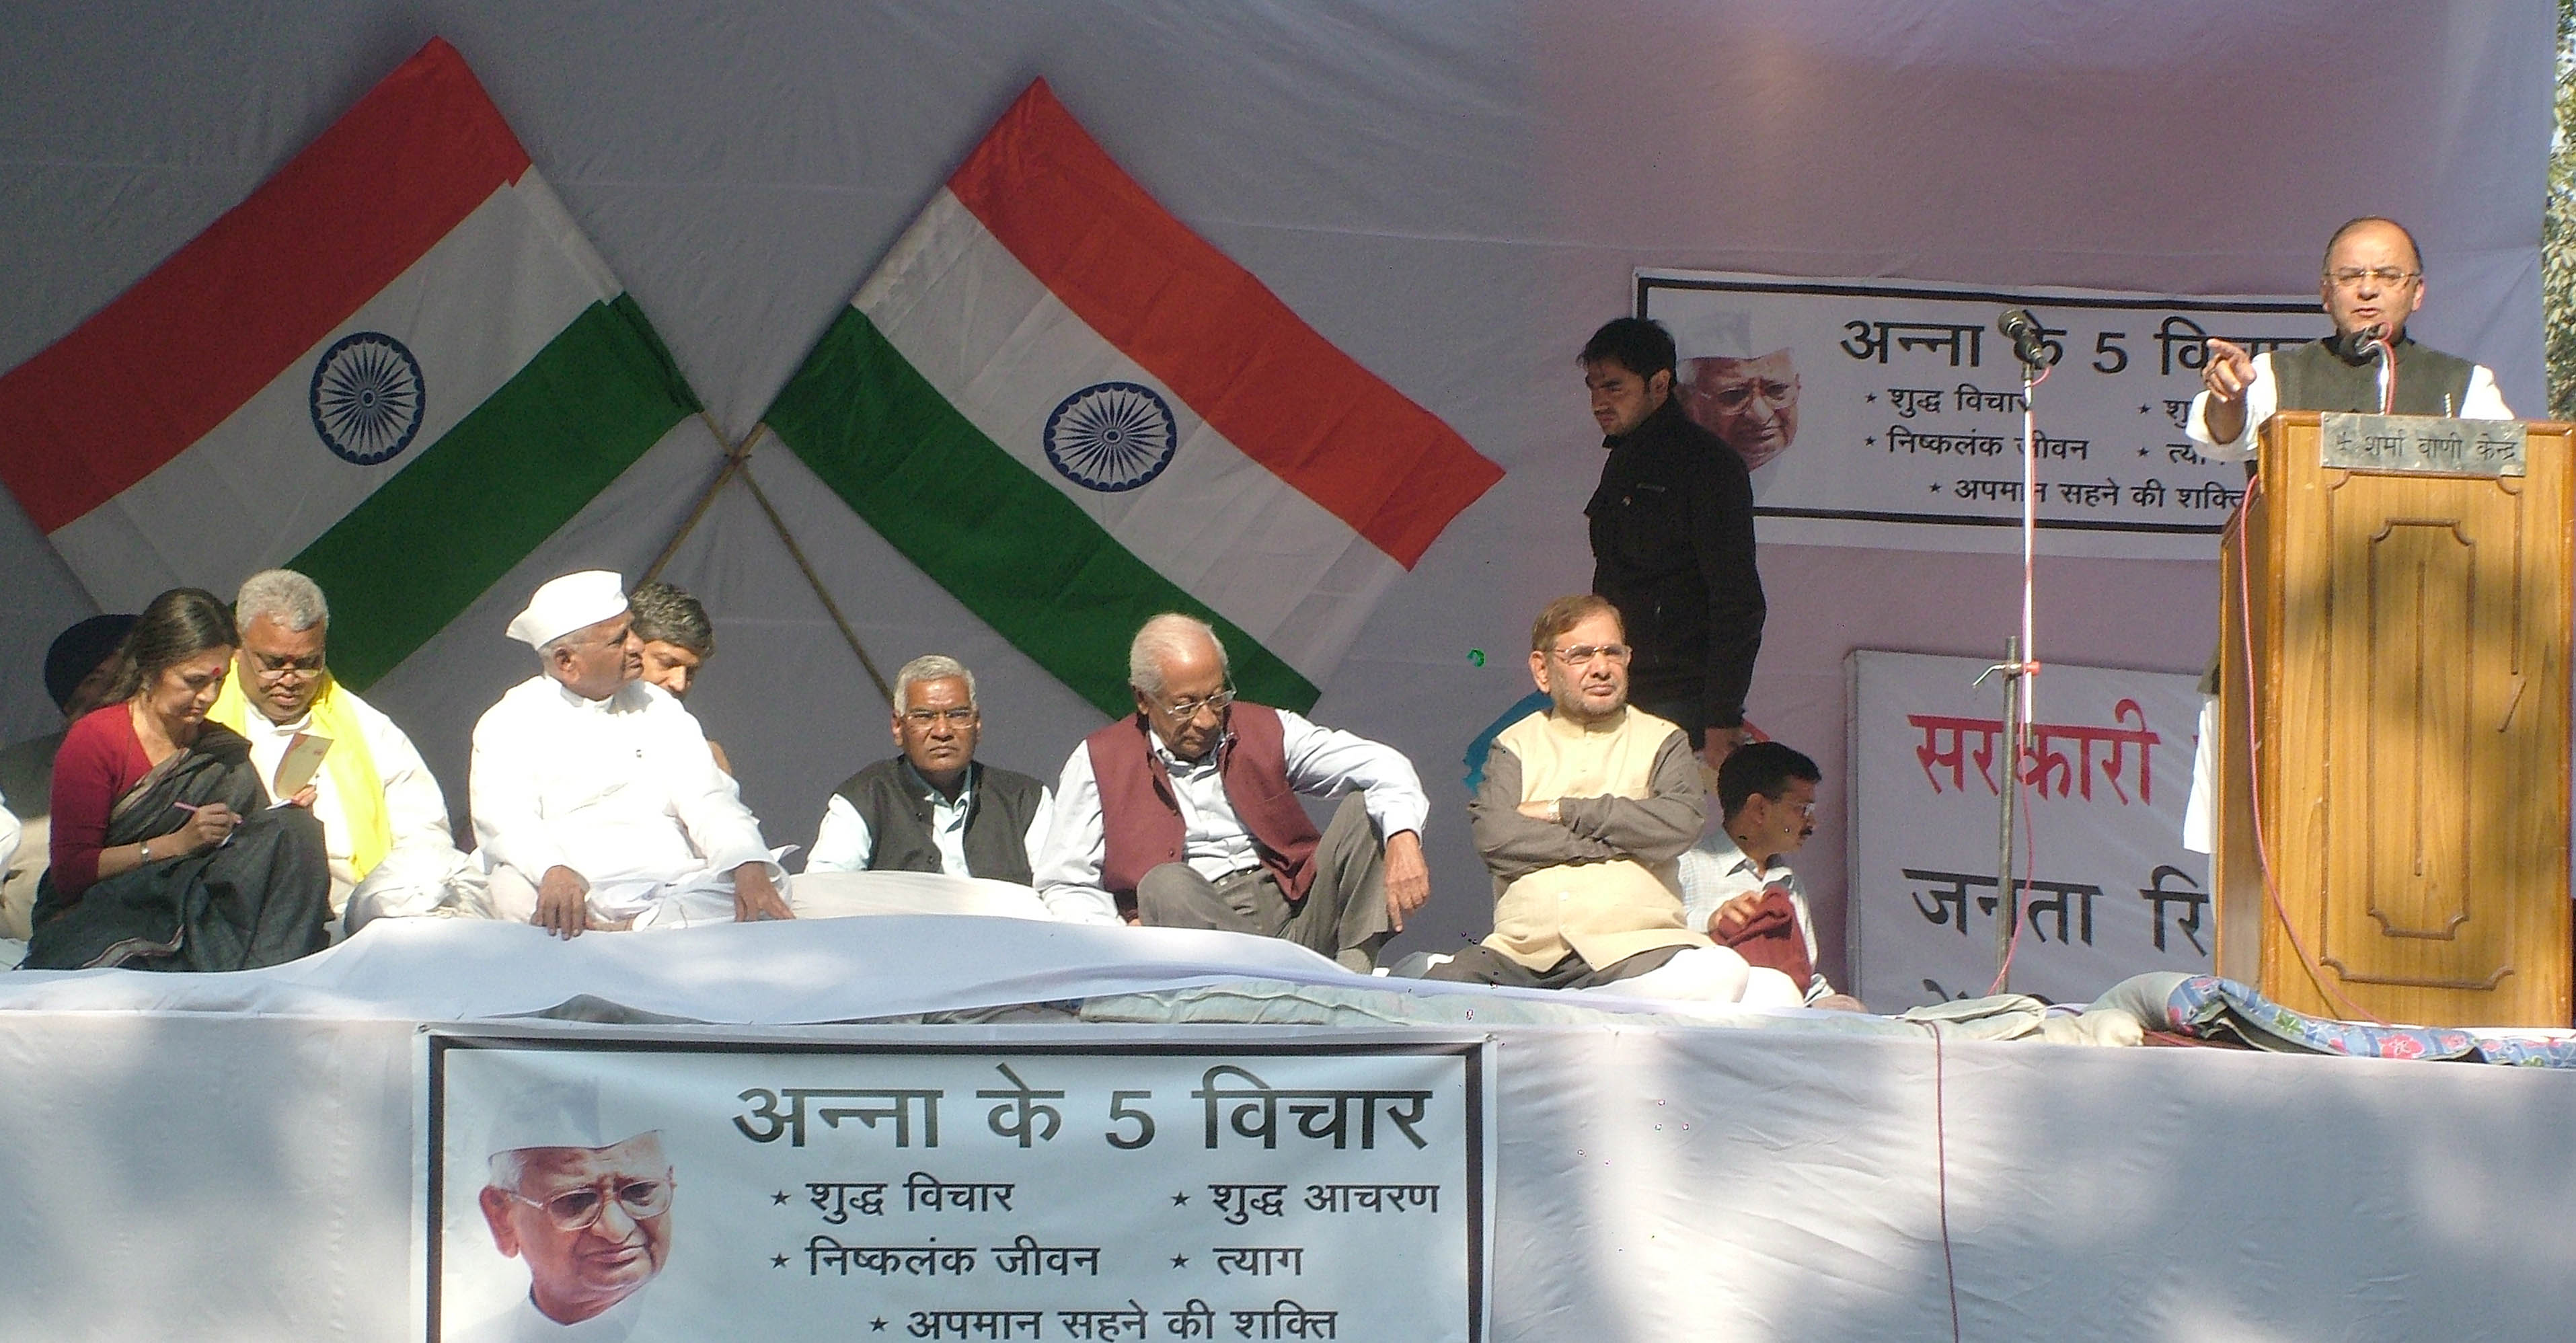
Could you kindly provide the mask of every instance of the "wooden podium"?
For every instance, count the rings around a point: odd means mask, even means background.
[[[2300,1012],[2428,1025],[2569,1026],[2571,1003],[2569,813],[2571,604],[2576,602],[2569,427],[2283,412],[2262,425],[2253,498],[2224,535],[2215,874],[2217,970]],[[2501,443],[2521,436],[2518,476]]]

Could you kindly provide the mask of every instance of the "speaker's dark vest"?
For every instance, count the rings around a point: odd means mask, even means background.
[[[2279,389],[2279,410],[2374,412],[2378,411],[2377,359],[2365,355],[2356,360],[2345,355],[2340,339],[2328,339],[2272,352],[2271,367]],[[2419,345],[2409,337],[2402,337],[2395,347],[2395,377],[2394,414],[2456,417],[2461,412],[2474,366],[2468,361]]]
[[[1185,858],[1185,827],[1165,764],[1150,747],[1150,730],[1141,713],[1094,732],[1084,740],[1100,795],[1104,834],[1102,885],[1124,903],[1150,868]],[[1276,710],[1240,701],[1230,710],[1227,734],[1215,749],[1225,796],[1253,840],[1261,862],[1291,899],[1302,899],[1314,879],[1313,855],[1320,836],[1286,776],[1283,725]]]
[[[2277,385],[2277,409],[2329,412],[2377,412],[2379,405],[2376,356],[2348,357],[2339,336],[2272,352],[2269,365]],[[2394,414],[2456,416],[2464,404],[2474,364],[2417,343],[2409,336],[2401,336],[2395,347]],[[2200,685],[2203,694],[2217,695],[2221,650],[2215,652]],[[2255,474],[2255,463],[2249,459],[2243,467],[2249,481]]]
[[[865,768],[836,789],[868,826],[871,848],[868,869],[942,873],[943,862],[933,835],[933,793],[900,755]],[[1044,785],[1033,777],[975,762],[969,765],[970,802],[963,844],[969,876],[1030,884],[1033,857],[1025,852],[1025,836],[1043,801]]]

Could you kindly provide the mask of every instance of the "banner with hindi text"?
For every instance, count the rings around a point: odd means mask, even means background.
[[[2024,802],[2014,848],[2016,883],[2029,879],[2008,988],[2058,1002],[2085,1003],[2129,975],[2158,970],[2210,973],[2213,930],[2207,857],[2181,847],[2181,822],[2191,782],[2201,696],[2193,676],[2048,663],[2033,680],[2035,741],[2020,772]],[[2000,792],[2010,771],[1999,681],[1974,684],[1985,663],[1976,659],[1859,650],[1847,660],[1852,688],[1849,953],[1856,994],[1881,1013],[1985,993],[1997,974]]]
[[[429,1034],[421,1195],[428,1341],[559,1336],[559,1325],[598,1320],[624,1338],[1091,1340],[1196,1338],[1482,1340],[1492,1198],[1492,1133],[1484,1043],[1411,1036],[1403,1042],[1173,1043],[1049,1032],[1002,1044],[883,1032],[825,1042],[540,1031],[521,1034]]]
[[[1636,311],[1667,326],[1681,357],[1677,387],[1686,413],[1743,453],[1751,467],[1763,541],[1951,551],[2018,551],[2025,421],[2022,367],[1996,325],[2004,310],[2027,307],[2038,317],[2050,371],[2035,390],[2039,548],[2048,554],[2215,560],[2218,534],[2246,483],[2240,466],[2202,459],[2183,432],[2212,337],[2262,352],[2328,334],[2315,295],[2185,298],[2119,291],[1810,279],[1644,268],[1636,273]]]

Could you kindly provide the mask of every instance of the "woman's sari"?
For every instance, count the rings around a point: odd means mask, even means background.
[[[50,872],[39,890],[25,969],[75,969],[108,966],[169,970],[236,970],[279,964],[324,947],[330,884],[322,827],[307,808],[271,806],[244,738],[220,725],[207,724],[193,744],[158,764],[117,799],[110,812],[103,848],[138,843],[174,833],[189,820],[190,808],[222,803],[245,818],[228,842],[177,859],[158,859],[63,898],[52,886]]]

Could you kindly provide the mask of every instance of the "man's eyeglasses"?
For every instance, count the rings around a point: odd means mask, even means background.
[[[1177,720],[1188,721],[1196,718],[1203,712],[1213,711],[1220,714],[1236,700],[1238,693],[1229,688],[1219,691],[1200,699],[1175,702],[1164,705],[1165,711]]]
[[[1632,647],[1621,643],[1598,645],[1581,645],[1555,650],[1552,655],[1567,666],[1587,665],[1598,659],[1605,659],[1616,664],[1626,664],[1632,656]]]
[[[1748,409],[1757,396],[1774,410],[1784,407],[1796,398],[1798,383],[1793,380],[1788,382],[1760,381],[1722,386],[1705,393],[1706,399],[1718,409],[1731,414]]]
[[[2403,271],[2393,267],[2383,267],[2366,269],[2348,267],[2329,271],[2329,277],[2337,287],[2348,290],[2358,288],[2365,279],[2376,282],[2379,287],[2392,288],[2421,277],[2419,271]]]
[[[263,685],[277,685],[291,679],[309,680],[320,677],[325,671],[322,657],[318,655],[308,661],[289,658],[277,659],[254,653],[253,658],[256,679]]]
[[[603,1212],[610,1192],[632,1220],[643,1220],[658,1216],[668,1209],[676,1181],[671,1179],[622,1179],[611,1176],[539,1201],[511,1190],[502,1191],[513,1199],[544,1211],[555,1228],[568,1233],[593,1226]]]
[[[901,716],[910,724],[918,728],[928,728],[943,721],[952,726],[962,727],[970,725],[978,718],[979,710],[973,706],[962,706],[943,710],[917,709],[907,711]]]

